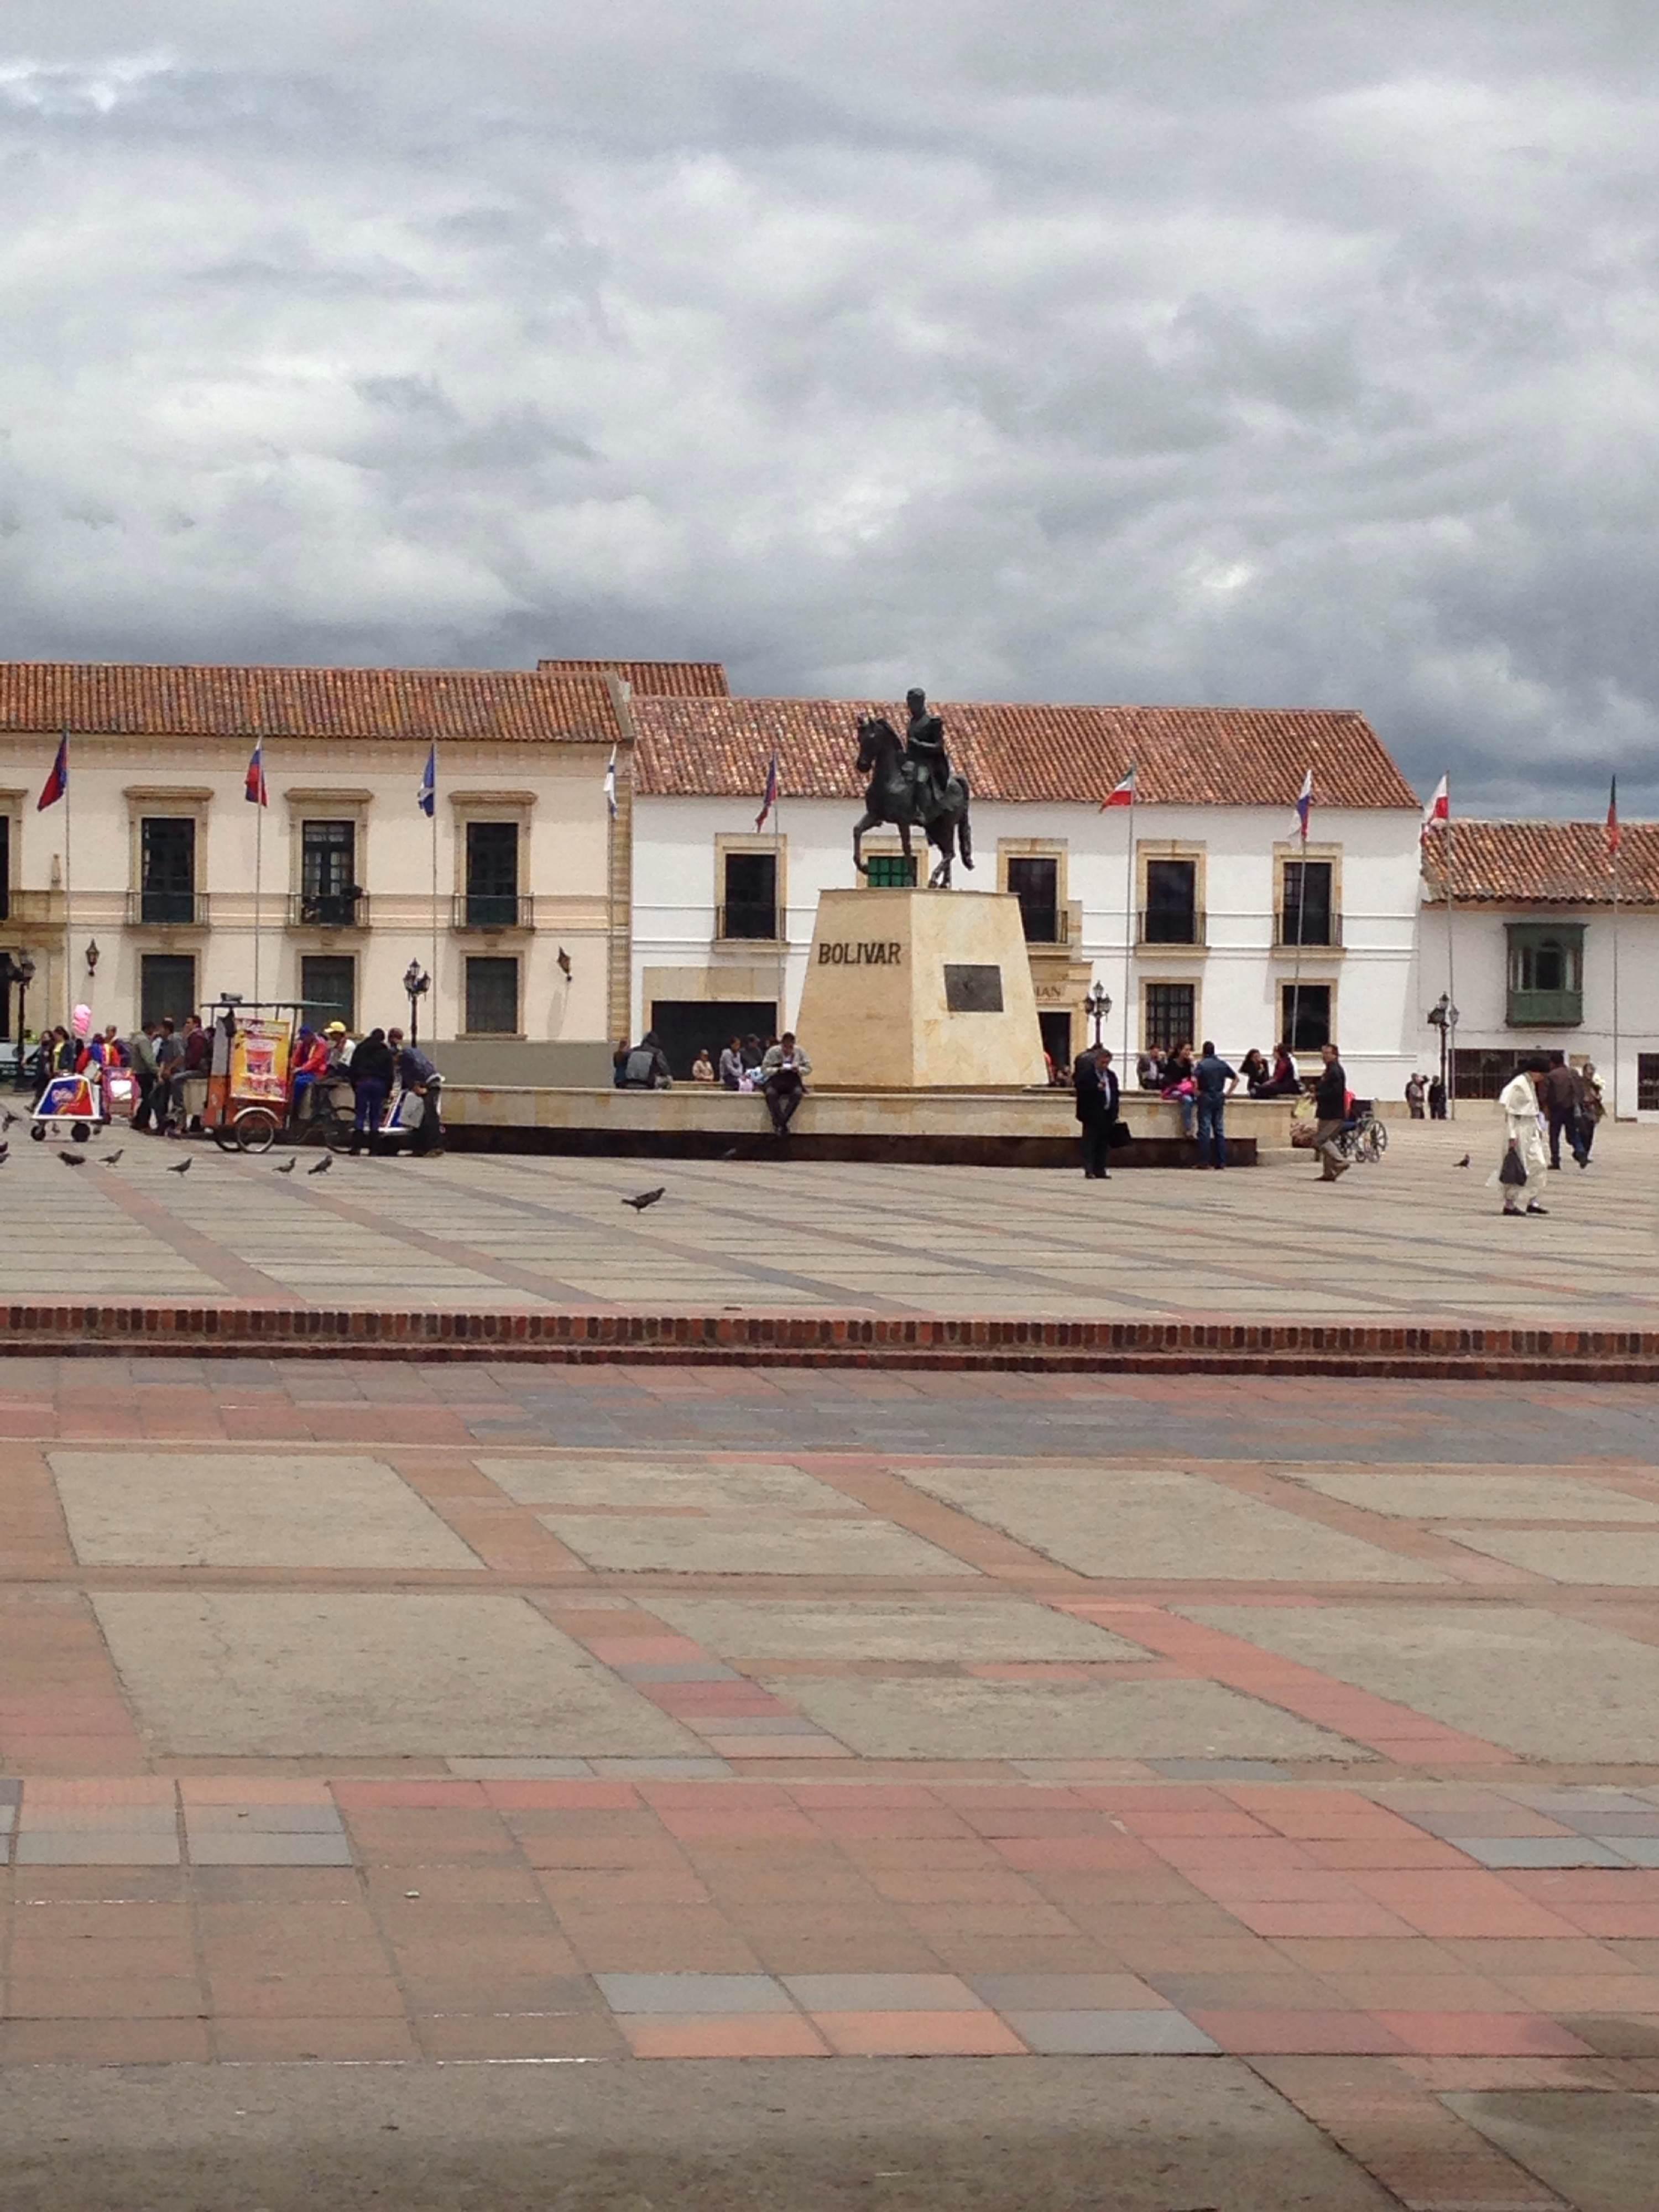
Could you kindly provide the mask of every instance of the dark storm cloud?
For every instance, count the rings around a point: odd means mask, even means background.
[[[1659,806],[1651,513],[1659,439],[1655,15],[1615,0],[1561,12],[1491,0],[1028,7],[1006,0],[303,0],[258,13],[197,1],[107,0],[10,0],[0,40],[0,260],[9,306],[0,358],[0,651],[44,655],[523,662],[545,652],[721,655],[747,690],[890,691],[918,676],[947,696],[1358,704],[1425,785],[1449,763],[1464,805],[1593,808],[1616,766],[1631,802]]]

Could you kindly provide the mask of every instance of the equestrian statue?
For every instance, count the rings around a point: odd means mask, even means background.
[[[884,823],[897,827],[905,858],[911,857],[910,830],[918,827],[941,856],[928,879],[928,888],[950,888],[953,860],[958,848],[964,867],[973,868],[968,779],[949,762],[942,718],[930,708],[921,688],[908,693],[908,723],[903,740],[884,717],[860,717],[857,769],[870,778],[865,798],[866,812],[854,827],[854,866],[861,875],[869,872],[861,857],[861,842],[866,832]]]

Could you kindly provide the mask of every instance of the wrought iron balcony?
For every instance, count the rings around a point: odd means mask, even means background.
[[[1299,914],[1295,908],[1279,909],[1274,917],[1274,946],[1276,950],[1293,950],[1299,945],[1304,948],[1339,948],[1343,945],[1342,916],[1335,910],[1307,909]]]
[[[343,891],[317,892],[302,891],[290,896],[289,923],[292,927],[331,930],[347,930],[368,927],[369,921],[369,899],[367,894],[355,888]]]
[[[1140,945],[1203,947],[1206,943],[1205,912],[1198,908],[1147,908],[1139,910],[1137,939]]]
[[[205,926],[209,915],[208,895],[195,890],[152,887],[130,890],[126,896],[126,919],[129,926],[152,927],[188,927]]]
[[[778,935],[778,913],[775,902],[732,901],[718,908],[716,934],[720,939],[776,941]]]
[[[528,930],[533,927],[533,898],[528,894],[467,891],[454,897],[453,927],[457,931],[498,932],[508,930]]]

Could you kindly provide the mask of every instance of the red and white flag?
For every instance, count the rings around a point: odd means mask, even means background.
[[[763,827],[777,802],[779,793],[778,757],[775,746],[770,757],[761,811],[756,820],[756,829],[757,832]]]
[[[1131,807],[1136,803],[1137,787],[1137,767],[1132,763],[1127,772],[1100,804],[1099,811],[1103,811],[1115,807]]]
[[[1422,824],[1422,834],[1424,837],[1437,825],[1449,823],[1449,775],[1443,775],[1425,810]]]
[[[1304,845],[1308,839],[1314,788],[1313,772],[1310,766],[1306,772],[1295,803],[1295,812],[1291,830]]]

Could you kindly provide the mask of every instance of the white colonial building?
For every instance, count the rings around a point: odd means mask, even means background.
[[[1607,1106],[1623,1117],[1659,1115],[1659,823],[1629,823],[1623,830],[1615,878],[1602,822],[1459,820],[1450,836],[1452,890],[1449,934],[1445,894],[1447,833],[1437,828],[1426,842],[1421,920],[1422,972],[1431,1006],[1446,995],[1458,1012],[1453,1032],[1458,1096],[1492,1098],[1527,1053],[1560,1049],[1576,1064],[1591,1061],[1600,1073]]]
[[[1291,1034],[1304,1054],[1334,1036],[1360,1091],[1397,1098],[1420,1055],[1424,1015],[1417,964],[1420,813],[1417,799],[1365,720],[1357,713],[950,704],[941,707],[953,758],[970,776],[975,868],[958,885],[1013,891],[1019,898],[1046,1046],[1063,1065],[1089,1036],[1084,1001],[1097,985],[1113,999],[1105,1036],[1116,1051],[1211,1036],[1230,1057]],[[854,767],[858,715],[878,712],[902,728],[902,712],[890,703],[722,697],[712,690],[653,696],[644,668],[629,709],[636,738],[632,829],[634,1026],[654,1026],[677,1065],[731,1036],[787,1026],[797,1007],[820,892],[856,884],[850,845],[862,789]],[[869,896],[912,878],[892,832],[866,837]],[[1293,803],[1310,768],[1316,795],[1306,848],[1293,833]],[[781,791],[776,812],[758,830],[756,818],[775,747]],[[1103,811],[1099,803],[1134,763],[1138,804]]]

